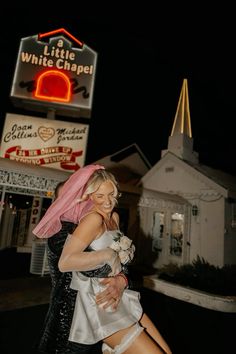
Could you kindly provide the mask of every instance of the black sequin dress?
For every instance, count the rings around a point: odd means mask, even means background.
[[[37,349],[39,353],[56,354],[93,353],[95,354],[102,353],[101,348],[101,343],[96,344],[91,346],[87,345],[68,342],[68,340],[73,314],[77,292],[77,291],[70,288],[72,273],[70,272],[60,272],[58,268],[58,262],[67,236],[73,232],[77,225],[70,222],[62,221],[62,227],[59,232],[48,239],[48,260],[52,284],[49,306]],[[105,266],[95,271],[82,272],[87,276],[93,277],[96,276],[104,277],[110,273],[111,269],[107,264]]]

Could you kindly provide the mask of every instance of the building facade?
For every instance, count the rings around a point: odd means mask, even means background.
[[[142,249],[147,251],[142,252],[140,262],[145,263],[149,260],[157,268],[172,262],[179,265],[190,263],[198,257],[202,258],[211,264],[221,267],[228,264],[236,264],[236,178],[232,176],[199,163],[198,155],[193,149],[193,141],[191,128],[187,81],[184,79],[177,109],[171,134],[169,138],[167,150],[163,150],[161,158],[141,179],[142,194],[139,202]]]

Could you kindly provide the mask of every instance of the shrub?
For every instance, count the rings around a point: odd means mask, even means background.
[[[158,270],[158,278],[168,281],[173,282],[180,285],[186,286],[207,292],[214,294],[226,296],[236,296],[236,265],[225,265],[224,267],[220,268],[210,264],[202,258],[201,259],[198,255],[197,259],[192,262],[192,264],[187,264],[180,266],[176,264],[172,263],[164,266]]]

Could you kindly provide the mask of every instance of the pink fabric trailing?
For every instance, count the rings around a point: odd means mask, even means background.
[[[78,223],[79,219],[92,208],[92,204],[91,200],[80,202],[77,200],[83,196],[84,188],[88,180],[95,170],[104,169],[104,166],[98,165],[88,165],[81,168],[71,175],[65,183],[62,188],[58,197],[50,206],[43,217],[37,225],[33,230],[33,232],[37,237],[42,238],[48,238],[52,236],[56,233],[60,231],[61,227],[61,220],[70,221],[68,222]]]

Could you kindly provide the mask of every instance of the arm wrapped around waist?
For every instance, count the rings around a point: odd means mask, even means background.
[[[105,264],[105,265],[97,269],[86,271],[80,271],[82,274],[88,277],[91,277],[104,278],[108,277],[112,270],[111,266],[107,264]]]

